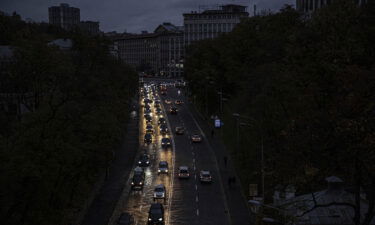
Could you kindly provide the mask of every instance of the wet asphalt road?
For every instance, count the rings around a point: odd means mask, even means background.
[[[150,166],[145,168],[146,175],[145,184],[143,190],[135,192],[130,190],[130,184],[131,174],[127,183],[129,187],[124,189],[129,195],[121,210],[133,214],[138,224],[147,224],[148,212],[150,205],[153,201],[153,193],[154,187],[158,184],[165,184],[167,191],[167,198],[165,202],[158,200],[159,202],[164,203],[166,224],[181,224],[192,225],[197,224],[204,225],[209,224],[222,225],[231,224],[221,181],[219,175],[217,163],[212,148],[208,143],[200,127],[189,111],[185,104],[177,106],[179,110],[176,116],[169,113],[169,105],[165,103],[165,99],[171,99],[173,103],[177,99],[185,101],[182,93],[178,95],[177,89],[173,87],[168,87],[167,96],[160,95],[164,117],[168,120],[169,134],[162,136],[159,131],[154,107],[151,103],[152,108],[154,132],[152,144],[143,146],[145,150],[150,156]],[[200,170],[209,170],[213,178],[212,184],[201,184],[199,180],[199,174]],[[178,166],[188,166],[191,174],[190,179],[184,180],[178,180]],[[168,161],[170,173],[160,175],[156,174],[159,161]],[[172,148],[166,150],[161,148],[160,139],[165,136],[172,138]],[[145,131],[146,123],[143,117],[143,107],[139,114],[142,118],[140,124],[140,143],[144,143],[143,139]],[[191,134],[199,134],[204,137],[202,143],[191,143],[190,138]],[[184,135],[176,135],[174,132],[176,126],[182,126],[186,129]]]

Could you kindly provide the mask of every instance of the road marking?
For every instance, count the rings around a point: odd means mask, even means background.
[[[196,171],[196,168],[194,164],[194,171]]]
[[[196,198],[196,202],[199,202],[199,199],[197,195]]]
[[[197,184],[195,184],[195,188],[197,191],[198,188]]]
[[[193,163],[195,163],[195,158],[193,158]]]
[[[196,181],[197,178],[196,173],[194,176]]]
[[[199,215],[199,209],[197,209],[196,214],[198,217]]]

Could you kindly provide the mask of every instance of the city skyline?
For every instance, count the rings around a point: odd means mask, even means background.
[[[81,8],[81,20],[99,21],[101,30],[105,32],[115,31],[120,32],[126,31],[132,33],[138,33],[144,30],[151,32],[160,24],[164,22],[170,22],[176,25],[182,25],[183,20],[182,14],[192,11],[197,11],[200,5],[210,5],[232,3],[245,5],[249,7],[248,11],[252,16],[253,10],[252,6],[256,3],[258,12],[263,9],[277,11],[285,4],[290,4],[295,5],[295,0],[266,0],[240,1],[194,0],[166,0],[162,2],[158,2],[151,0],[142,0],[127,2],[118,0],[100,1],[96,0],[92,1],[86,0],[77,1],[73,0],[52,1],[40,0],[19,0],[15,1],[9,0],[5,0],[0,2],[0,10],[10,14],[15,11],[24,19],[31,19],[36,22],[48,22],[48,7],[59,5],[62,3],[66,3],[73,7]]]

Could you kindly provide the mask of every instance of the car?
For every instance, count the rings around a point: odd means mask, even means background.
[[[148,144],[152,143],[152,135],[150,133],[146,133],[144,136],[144,141],[147,145]]]
[[[160,103],[155,102],[154,105],[155,108],[160,108]]]
[[[212,177],[210,173],[210,171],[205,170],[201,170],[200,172],[200,176],[199,178],[201,183],[211,183],[212,181]]]
[[[191,141],[194,143],[198,143],[202,141],[202,137],[198,134],[193,134],[191,137]]]
[[[153,126],[151,124],[147,124],[146,127],[146,133],[154,134],[152,133],[154,133]]]
[[[162,109],[160,108],[156,108],[156,113],[157,115],[161,115],[162,113]]]
[[[190,178],[189,168],[186,166],[180,166],[179,168],[178,175],[179,179],[186,179]]]
[[[151,107],[147,102],[144,106],[145,111],[147,109],[151,109]]]
[[[130,214],[126,212],[122,213],[117,221],[117,225],[134,225],[135,223],[134,217]]]
[[[148,225],[152,225],[155,224],[160,225],[164,225],[164,209],[162,204],[160,203],[152,203],[149,210],[148,221]]]
[[[145,173],[143,168],[138,166],[134,169],[134,175],[139,175],[143,176],[144,179],[145,177]]]
[[[181,100],[175,100],[175,104],[178,105],[184,104],[183,103],[183,101]]]
[[[138,166],[142,167],[146,167],[150,165],[150,162],[148,154],[144,153],[140,155],[138,162]]]
[[[164,124],[166,124],[166,119],[163,117],[162,117],[158,119],[158,123],[159,125]]]
[[[160,185],[157,185],[154,189],[153,199],[154,201],[158,199],[163,199],[165,202],[166,198],[166,189],[164,185],[162,184],[158,184]]]
[[[170,114],[177,114],[178,111],[177,107],[172,106],[171,108],[170,106]]]
[[[132,178],[131,185],[131,190],[142,190],[144,185],[144,176],[143,176],[139,174],[134,174]]]
[[[161,124],[160,127],[160,133],[164,135],[168,133],[168,128],[166,124]]]
[[[152,118],[151,115],[147,114],[145,115],[144,116],[144,117],[147,123],[148,122],[152,122]]]
[[[164,173],[168,174],[168,162],[164,161],[160,161],[159,163],[158,170],[158,175],[162,173]]]
[[[184,127],[180,126],[179,126],[175,128],[175,133],[179,135],[185,134],[184,133]]]
[[[151,117],[152,112],[150,108],[144,110],[144,115],[150,115]]]
[[[171,104],[173,102],[169,99],[166,99],[165,102],[167,104]]]
[[[171,140],[169,138],[165,138],[165,137],[161,139],[161,144],[162,148],[167,148],[171,147]]]

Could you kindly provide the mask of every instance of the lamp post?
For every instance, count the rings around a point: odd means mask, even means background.
[[[264,152],[263,135],[262,126],[259,127],[259,128],[261,135],[261,171],[262,189],[262,197],[264,200],[265,192],[265,184],[264,159]],[[238,113],[233,113],[232,115],[236,118],[237,130],[237,151],[239,151],[239,129],[240,125],[247,126],[254,126],[251,124],[241,123],[239,122],[240,118],[247,120],[249,120],[255,124],[256,124],[254,119],[250,117],[242,116]]]

